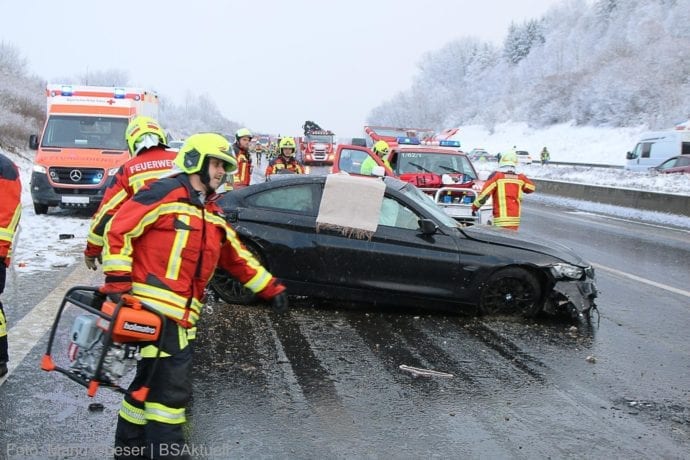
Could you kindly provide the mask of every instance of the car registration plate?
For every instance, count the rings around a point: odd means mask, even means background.
[[[61,198],[61,202],[67,204],[89,204],[89,197],[87,196],[64,196],[64,194]]]

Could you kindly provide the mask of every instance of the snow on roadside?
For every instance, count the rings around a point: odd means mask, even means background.
[[[3,152],[7,156],[19,166],[22,183],[22,213],[13,248],[12,267],[18,273],[31,273],[52,270],[56,268],[71,266],[81,257],[80,253],[86,245],[86,239],[90,217],[88,213],[78,214],[73,211],[51,208],[48,214],[37,216],[34,211],[29,186],[32,168],[29,154],[19,155]],[[73,236],[65,239],[60,239],[60,234]]]
[[[577,127],[570,124],[561,124],[538,130],[530,128],[524,123],[505,123],[496,126],[492,134],[481,126],[470,126],[462,127],[454,138],[460,140],[464,151],[469,152],[472,148],[479,147],[484,148],[492,154],[507,150],[515,146],[520,150],[527,150],[531,154],[534,164],[530,165],[520,165],[518,169],[529,177],[623,188],[690,195],[690,174],[658,174],[646,172],[633,172],[620,169],[613,169],[573,166],[548,165],[542,168],[539,159],[541,149],[545,146],[549,149],[551,161],[574,162],[623,166],[625,162],[625,153],[633,148],[640,134],[646,130],[643,126],[636,128],[613,128]],[[480,170],[493,171],[498,165],[493,162],[476,162],[475,167]]]
[[[545,145],[549,149],[552,161],[615,165],[624,166],[626,152],[632,150],[641,134],[647,130],[645,126],[630,128],[612,128],[581,126],[575,126],[571,123],[558,124],[542,129],[531,128],[525,123],[508,122],[496,125],[491,132],[482,126],[462,126],[453,138],[461,141],[462,148],[466,153],[475,148],[483,148],[492,153],[508,150],[514,146],[519,150],[529,150],[534,160],[538,159],[539,153]]]

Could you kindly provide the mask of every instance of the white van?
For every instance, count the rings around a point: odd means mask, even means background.
[[[643,134],[633,150],[626,155],[627,160],[625,169],[635,171],[646,171],[650,168],[654,167],[666,160],[672,157],[683,154],[690,154],[690,130],[686,129],[674,130],[654,132],[650,132]]]

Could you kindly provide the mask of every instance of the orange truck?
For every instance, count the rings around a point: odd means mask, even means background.
[[[47,119],[41,135],[30,135],[29,147],[36,152],[30,186],[35,214],[46,214],[50,205],[66,208],[95,208],[100,204],[106,188],[122,164],[130,158],[124,134],[129,121],[139,114],[157,118],[159,103],[157,94],[140,88],[67,85],[50,85],[46,87],[47,107]]]

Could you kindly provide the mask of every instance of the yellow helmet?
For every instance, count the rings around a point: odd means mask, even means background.
[[[293,149],[293,153],[292,154],[293,156],[296,150],[296,143],[294,138],[292,137],[285,137],[280,140],[279,145],[279,153],[282,154],[282,150],[285,148],[289,148]]]
[[[499,167],[511,166],[514,167],[517,165],[517,156],[515,150],[510,150],[505,152],[501,154],[499,163]]]
[[[384,156],[388,154],[389,152],[389,145],[386,141],[382,140],[378,140],[373,146],[373,152],[379,156]]]
[[[247,137],[251,140],[253,136],[251,132],[248,128],[242,128],[238,130],[237,130],[235,134],[236,141],[243,137]]]
[[[180,149],[175,159],[175,164],[184,172],[188,174],[198,173],[201,169],[205,159],[208,157],[218,158],[224,162],[226,173],[232,174],[237,171],[237,162],[234,154],[227,139],[220,134],[212,133],[198,133],[187,138],[184,144]]]
[[[144,145],[136,146],[137,143],[144,135],[149,134],[155,135],[158,139],[158,143],[163,145],[167,144],[166,134],[158,122],[153,118],[145,116],[137,116],[131,120],[126,129],[125,134],[125,138],[131,155],[134,156],[140,152],[143,148],[152,147],[154,141]]]

